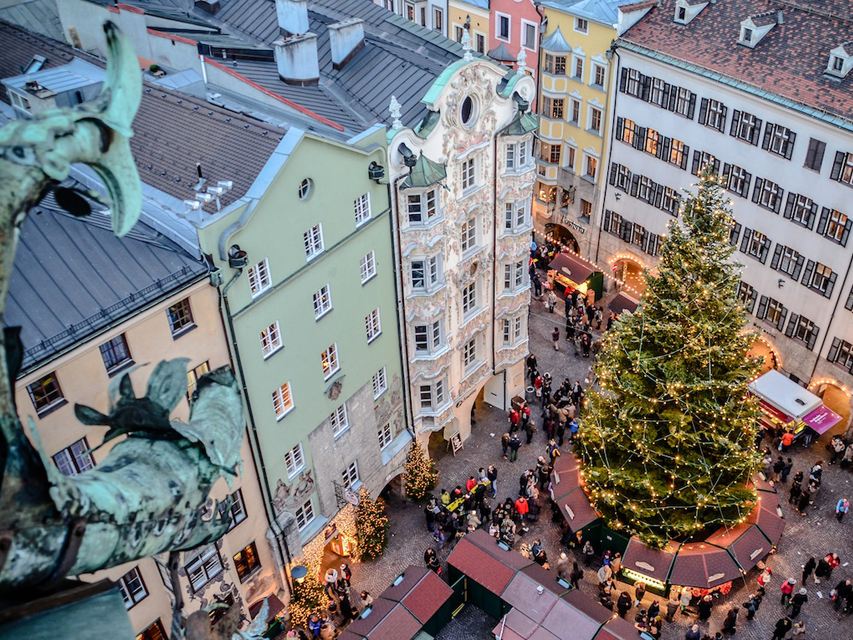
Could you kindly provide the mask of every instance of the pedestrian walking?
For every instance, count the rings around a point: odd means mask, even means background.
[[[805,623],[802,621],[798,621],[793,625],[792,632],[792,640],[802,640],[805,636],[806,630]]]
[[[490,465],[487,470],[487,477],[490,483],[490,487],[492,494],[493,498],[497,498],[497,487],[496,482],[498,473],[494,465]],[[509,438],[507,441],[507,447],[509,442]],[[506,448],[504,448],[504,452],[506,453]],[[506,458],[506,455],[503,456]]]
[[[810,558],[803,567],[802,578],[802,582],[805,586],[808,577],[815,571],[817,565],[816,561],[814,557],[810,557]]]
[[[590,541],[588,539],[584,545],[582,550],[584,555],[585,562],[585,566],[590,566],[590,565],[595,554],[595,551]]]
[[[530,420],[527,420],[524,429],[526,436],[526,444],[530,445],[532,442],[533,436],[536,430],[534,421]]]
[[[838,611],[841,605],[842,601],[848,601],[853,593],[853,584],[850,579],[842,580],[830,594],[830,596],[833,601],[833,607],[835,611]]]
[[[626,614],[630,610],[632,606],[632,602],[629,594],[624,590],[620,595],[617,601],[616,607],[620,617],[625,618]]]
[[[510,452],[509,457],[509,461],[514,463],[517,459],[518,455],[518,450],[521,445],[521,441],[517,433],[512,433],[509,443]]]
[[[778,456],[776,461],[773,465],[773,471],[772,480],[777,483],[780,480],[782,472],[785,466],[785,461],[783,456]]]
[[[682,614],[686,615],[686,609],[690,604],[692,600],[692,592],[688,588],[684,588],[681,592],[680,597],[680,605]]]
[[[541,279],[538,274],[539,273],[534,273],[531,279],[531,282],[534,288],[534,294],[537,299],[541,298],[542,292],[542,284]]]
[[[570,579],[569,560],[567,555],[565,552],[561,552],[555,567],[558,578]],[[577,563],[574,563],[574,566],[577,567]]]
[[[751,594],[749,600],[741,605],[747,610],[746,619],[749,620],[753,620],[757,609],[755,602],[757,596],[755,594]]]
[[[774,630],[774,634],[770,640],[783,640],[792,627],[792,620],[787,616],[785,616],[776,622]]]
[[[557,296],[553,290],[550,290],[547,297],[546,303],[549,313],[553,313],[555,307],[557,303]]]
[[[570,575],[570,581],[572,585],[575,589],[579,589],[580,580],[582,580],[584,576],[584,571],[579,566],[576,561],[575,563],[574,561],[572,571]]]
[[[508,451],[511,437],[510,433],[505,433],[501,438],[502,456],[505,460],[508,456]]]
[[[796,595],[794,595],[791,601],[791,611],[790,618],[796,618],[799,614],[802,607],[808,600],[807,590],[803,586]]]
[[[829,560],[831,556],[827,555],[819,560],[815,572],[815,584],[819,584],[821,579],[826,579],[830,577],[832,570],[830,566]]]
[[[635,583],[635,606],[639,606],[644,598],[646,590],[646,586],[644,582],[639,581]]]
[[[722,631],[725,635],[733,635],[736,631],[736,626],[739,610],[735,605],[731,605],[724,621]]]
[[[848,511],[850,506],[849,500],[843,497],[837,502],[835,511],[836,513],[836,518],[840,523]]]
[[[670,594],[669,599],[666,604],[666,615],[665,617],[666,621],[671,623],[675,614],[679,607],[679,602],[678,597],[674,590]]]
[[[554,349],[555,351],[559,351],[559,339],[560,335],[558,327],[554,327],[551,335],[553,343]]]
[[[700,628],[698,624],[693,624],[687,631],[685,635],[685,640],[701,640]]]
[[[708,620],[711,616],[712,611],[713,607],[713,598],[709,595],[705,595],[700,601],[698,605],[698,618],[700,621],[704,621]]]
[[[796,582],[796,579],[790,578],[782,584],[780,588],[781,594],[781,603],[783,606],[787,606],[791,599]]]
[[[780,480],[783,483],[787,483],[788,478],[793,466],[792,458],[788,457],[786,461],[781,473]]]

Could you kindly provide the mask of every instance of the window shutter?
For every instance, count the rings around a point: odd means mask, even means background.
[[[826,291],[824,294],[826,298],[831,298],[837,278],[837,273],[833,271],[830,276],[829,279]]]
[[[784,194],[784,190],[778,187],[777,192],[777,197],[775,201],[774,212],[778,214],[780,210]]]
[[[672,138],[664,137],[662,143],[658,147],[658,152],[657,157],[667,162],[669,161],[669,158],[672,147]]]
[[[756,318],[761,319],[765,318],[768,305],[768,297],[763,295],[759,299],[758,309],[756,314]]]
[[[646,240],[648,233],[648,231],[644,228],[642,228],[641,233],[641,240],[639,246],[642,248],[644,248],[646,244]]]
[[[700,167],[700,162],[701,152],[696,148],[693,153],[692,171],[691,169],[692,175],[699,175]]]
[[[611,210],[606,210],[604,211],[602,227],[604,230],[609,232],[610,230]]]
[[[763,185],[764,180],[760,178],[756,178],[755,185],[752,196],[752,202],[757,203],[759,202],[761,188]]]
[[[688,112],[687,117],[692,120],[694,116],[697,96],[696,94],[691,92],[690,94]]]
[[[758,141],[761,131],[761,127],[762,121],[759,119],[757,119],[753,130],[751,133],[750,143],[754,145],[758,145]]]
[[[628,69],[623,67],[621,70],[620,76],[619,91],[625,94],[626,90],[628,72]]]
[[[633,174],[631,181],[630,196],[636,196],[638,188],[639,178],[641,177],[637,174]]]
[[[796,282],[799,278],[800,272],[801,272],[804,260],[804,256],[801,254],[797,254],[797,259],[793,273],[792,272],[791,276]]]
[[[645,148],[646,139],[648,130],[646,127],[638,127],[635,134],[634,141],[634,148],[643,151]]]
[[[661,207],[663,195],[665,188],[662,184],[657,184],[654,189],[651,198],[653,202],[653,206],[660,209]]]
[[[744,172],[744,183],[742,196],[745,197],[749,193],[750,185],[752,177],[752,174],[748,172]]]
[[[788,140],[785,145],[784,152],[785,158],[789,160],[791,159],[796,138],[796,133],[792,131],[789,131],[789,136]]]
[[[616,132],[615,134],[617,139],[621,141],[623,137],[624,129],[624,118],[618,116],[616,124]]]
[[[767,237],[763,242],[762,248],[761,250],[759,259],[762,264],[764,264],[769,253],[769,249],[771,245],[771,240]]]
[[[813,201],[807,220],[807,227],[811,230],[813,227],[815,219],[817,212],[817,204]]]
[[[777,329],[781,331],[785,324],[785,320],[789,310],[785,307],[783,307],[780,316],[779,320],[776,326]]]
[[[737,137],[737,132],[741,119],[742,112],[738,110],[733,110],[733,117],[730,129],[730,135],[736,137]]]
[[[817,140],[811,137],[807,151],[807,155],[804,163],[804,167],[809,168],[814,168],[814,162],[817,150]]]
[[[796,198],[796,194],[789,192],[787,197],[785,209],[783,214],[784,218],[788,219],[792,219],[793,215],[793,210],[794,202]]]
[[[821,141],[816,141],[815,153],[811,167],[812,168],[820,173],[822,167],[822,163],[824,156],[826,148],[826,143]]]
[[[646,252],[646,250],[652,234],[645,229],[643,229],[642,236],[642,241],[640,247],[642,251]]]
[[[675,108],[677,100],[677,96],[679,92],[679,87],[672,85],[670,90],[668,103],[666,106],[667,110],[671,111],[675,111]]]
[[[827,360],[830,362],[835,362],[837,357],[838,351],[840,347],[841,341],[838,337],[834,337],[830,349],[827,355]]]
[[[764,135],[762,143],[762,149],[767,150],[769,149],[770,145],[771,136],[775,127],[775,125],[769,122],[766,122],[764,130]]]
[[[815,324],[813,326],[808,336],[807,341],[807,345],[808,349],[813,350],[814,346],[820,330]]]
[[[848,296],[848,298],[845,304],[845,309],[849,310],[853,310],[853,288],[851,288],[851,290]]]
[[[771,261],[771,268],[775,270],[778,266],[780,259],[783,246],[777,242]]]
[[[847,242],[849,237],[851,226],[851,220],[849,217],[844,228],[840,242],[842,246],[846,247]]]
[[[840,173],[845,159],[845,153],[839,150],[836,154],[830,177],[833,180],[839,180]]]
[[[683,151],[681,158],[680,167],[682,170],[686,169],[690,151],[689,147],[685,145]]]
[[[698,121],[699,124],[705,125],[707,121],[708,99],[703,97],[700,102],[700,107]]]
[[[653,79],[649,76],[644,76],[641,84],[640,95],[639,97],[644,101],[648,102],[650,94],[650,86]]]
[[[629,221],[623,219],[620,231],[620,237],[625,241],[630,243],[633,230],[633,224]]]
[[[668,109],[669,100],[672,90],[672,86],[668,83],[664,83],[663,89],[661,93],[661,101],[659,106],[665,109]]]
[[[619,167],[618,163],[612,162],[611,164],[609,178],[609,182],[611,185],[615,185]]]
[[[730,179],[731,169],[731,165],[727,163],[724,163],[723,168],[723,173],[722,173],[724,180],[724,187],[728,188]]]
[[[754,288],[750,293],[750,300],[747,311],[751,314],[755,306],[755,305],[757,297],[757,292]]]
[[[801,283],[808,287],[812,286],[811,285],[811,280],[814,270],[815,262],[811,260],[807,260],[806,267],[802,278]]]
[[[741,224],[736,222],[731,233],[730,238],[730,245],[735,246],[737,245],[741,230]]]
[[[713,170],[715,173],[719,173],[720,169],[720,160],[716,158],[715,158],[713,162]]]
[[[725,126],[727,115],[728,108],[724,105],[722,105],[721,114],[721,121],[720,128],[719,130],[723,132],[725,131]]]
[[[744,231],[743,237],[741,241],[740,248],[740,252],[747,253],[748,246],[750,241],[753,234],[753,230],[746,228]]]
[[[824,235],[826,228],[829,215],[830,211],[827,207],[823,207],[821,213],[816,230],[819,235]]]
[[[787,326],[785,330],[785,335],[788,337],[792,337],[797,323],[799,319],[799,314],[792,313],[789,321]],[[782,328],[777,326],[780,330]]]

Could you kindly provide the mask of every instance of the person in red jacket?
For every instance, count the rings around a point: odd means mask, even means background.
[[[529,511],[529,506],[526,498],[522,495],[516,500],[515,505],[516,510],[523,521],[526,515]]]
[[[793,591],[796,581],[794,578],[790,578],[782,584],[780,589],[782,595],[781,599],[781,603],[783,606],[788,604],[790,602]]]
[[[469,478],[466,483],[466,491],[469,493],[473,490],[477,483],[474,477],[475,476],[469,476]]]
[[[509,415],[510,429],[510,433],[511,433],[517,430],[519,426],[520,417],[518,411],[514,408],[510,411]]]

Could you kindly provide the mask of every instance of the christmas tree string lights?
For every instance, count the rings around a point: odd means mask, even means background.
[[[427,498],[432,490],[436,486],[438,475],[433,461],[428,457],[419,443],[413,441],[410,446],[404,467],[405,471],[404,477],[405,483],[405,489],[407,497],[417,502],[421,501]]]
[[[385,502],[380,498],[373,500],[363,485],[359,491],[359,502],[355,510],[355,521],[360,559],[364,561],[374,560],[381,556],[387,544],[387,535],[390,524],[385,513]]]
[[[610,526],[636,536],[649,546],[661,549],[669,539],[685,538],[707,528],[743,522],[754,505],[755,493],[746,486],[759,461],[753,446],[757,425],[757,402],[748,394],[747,383],[756,376],[761,363],[747,356],[754,335],[745,331],[746,312],[738,296],[740,266],[731,260],[735,248],[729,242],[732,219],[717,176],[704,172],[695,195],[687,194],[680,209],[681,219],[670,222],[668,234],[661,247],[661,261],[656,274],[646,273],[646,290],[635,314],[623,314],[604,339],[596,368],[600,389],[590,393],[589,409],[583,421],[576,449],[583,464],[583,478],[592,503]]]

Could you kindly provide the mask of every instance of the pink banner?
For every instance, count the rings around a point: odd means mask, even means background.
[[[841,417],[823,404],[802,418],[805,423],[819,434],[823,434],[839,422]]]

